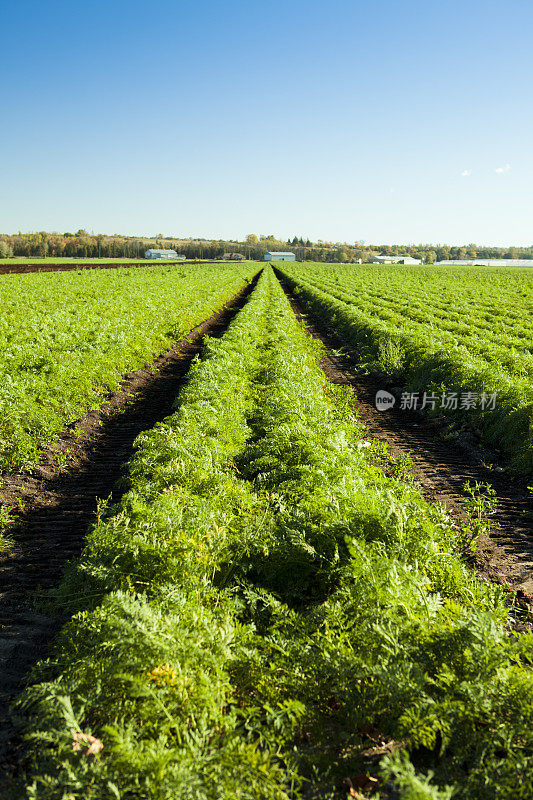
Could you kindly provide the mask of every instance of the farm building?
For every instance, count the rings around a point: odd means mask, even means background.
[[[421,259],[416,259],[406,255],[392,256],[373,256],[373,263],[390,264],[396,263],[401,264],[407,264],[416,265],[421,263]]]
[[[296,259],[295,254],[291,252],[268,252],[264,254],[263,260],[268,261],[295,261]]]
[[[145,252],[145,259],[149,259],[156,260],[154,259],[175,260],[184,260],[184,257],[178,259],[178,255],[176,251],[171,249],[150,249]]]

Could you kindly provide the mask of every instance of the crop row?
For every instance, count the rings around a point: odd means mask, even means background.
[[[332,271],[327,271],[323,269],[314,277],[330,284],[330,288],[351,290],[353,298],[355,291],[365,300],[379,301],[381,306],[406,310],[410,319],[426,322],[437,317],[440,329],[461,336],[467,326],[469,332],[490,333],[497,342],[503,334],[505,346],[511,342],[519,349],[530,351],[533,331],[531,281],[528,272],[507,276],[516,280],[495,282],[495,277],[488,271],[465,271],[466,275],[446,271],[443,276],[437,268],[400,269],[396,267],[386,271],[369,267],[347,274],[345,269],[334,266]]]
[[[508,635],[503,628],[508,612],[503,592],[475,579],[455,552],[455,535],[441,510],[424,502],[414,486],[382,473],[383,448],[365,440],[343,391],[328,384],[319,364],[320,348],[303,333],[270,269],[266,270],[248,302],[221,339],[208,341],[177,400],[175,414],[139,438],[121,503],[103,510],[81,557],[66,576],[53,601],[76,612],[60,634],[49,659],[37,667],[16,711],[29,747],[25,796],[34,799],[182,798],[275,799],[339,796],[335,787],[343,776],[365,773],[365,752],[378,737],[389,741],[391,754],[381,762],[380,777],[401,787],[404,800],[462,798],[524,800],[533,794],[532,637]]]
[[[489,443],[504,449],[514,469],[527,473],[533,471],[533,391],[531,385],[533,362],[530,339],[527,348],[518,351],[504,333],[475,330],[475,300],[466,298],[469,284],[464,280],[455,303],[453,293],[458,291],[450,277],[447,294],[441,285],[433,286],[428,277],[423,287],[432,296],[424,313],[420,312],[420,291],[412,301],[409,292],[413,287],[408,281],[403,289],[396,283],[396,300],[382,301],[379,295],[390,293],[389,284],[404,274],[399,270],[382,272],[379,279],[374,276],[375,295],[364,294],[365,269],[333,269],[328,272],[321,265],[306,265],[296,268],[284,267],[283,274],[305,304],[331,323],[342,336],[356,348],[363,363],[394,376],[408,391],[440,397],[448,392],[470,392],[477,396],[476,407],[458,408],[455,415],[478,425]],[[467,304],[453,335],[445,320],[446,311],[438,312],[432,305],[438,287],[454,305]],[[524,317],[531,302],[530,276],[523,275],[522,283],[514,283],[516,304],[519,294],[523,294]],[[471,273],[471,294],[482,298],[482,274]],[[496,395],[492,409],[489,403],[481,404],[478,399],[484,394],[488,397]],[[487,295],[495,285],[488,278],[485,290]],[[507,314],[502,297],[502,315]],[[440,411],[438,401],[434,411]],[[525,317],[524,326],[530,323]]]
[[[124,374],[143,365],[214,312],[235,295],[256,270],[252,265],[199,267],[193,271],[181,271],[175,265],[151,267],[135,270],[92,271],[75,274],[49,273],[40,275],[4,276],[0,282],[0,303],[2,307],[0,326],[0,474],[31,466],[38,461],[40,453],[68,423],[80,417],[84,411],[101,405],[107,392],[117,388]]]
[[[513,376],[533,377],[533,324],[527,309],[531,306],[531,286],[529,303],[519,302],[523,307],[512,312],[506,307],[504,297],[500,298],[500,313],[491,313],[481,320],[480,298],[462,297],[455,286],[449,285],[447,290],[452,290],[453,297],[449,299],[449,293],[430,284],[430,288],[419,283],[400,287],[390,280],[390,275],[381,275],[381,284],[372,289],[365,283],[363,271],[347,272],[333,268],[330,275],[321,264],[316,274],[313,267],[307,266],[298,272],[301,277],[309,277],[314,286],[340,300],[361,310],[370,310],[373,316],[387,323],[396,324],[400,321],[409,328],[410,335],[432,339],[433,346],[452,349],[467,345],[469,351],[489,364],[501,364]],[[527,274],[522,288],[528,288]]]

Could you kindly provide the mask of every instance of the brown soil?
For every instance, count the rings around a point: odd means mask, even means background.
[[[480,577],[496,582],[517,592],[517,604],[524,612],[524,622],[530,623],[533,619],[533,499],[527,488],[533,480],[509,474],[499,454],[483,447],[471,431],[459,431],[450,439],[443,438],[450,430],[449,420],[429,418],[421,413],[402,411],[397,406],[388,411],[377,411],[374,401],[378,389],[391,389],[386,376],[357,374],[354,364],[358,358],[324,321],[309,313],[291,294],[288,287],[284,285],[294,311],[299,315],[311,335],[321,340],[327,348],[322,364],[327,377],[333,382],[351,387],[354,391],[357,410],[371,437],[387,442],[394,456],[410,455],[414,462],[414,477],[425,497],[431,501],[443,504],[451,518],[457,521],[464,519],[462,504],[467,497],[463,488],[466,481],[491,484],[497,495],[496,513],[491,517],[492,529],[489,535],[480,537],[473,563]]]
[[[246,300],[257,280],[257,277],[226,306],[149,365],[125,376],[120,390],[109,395],[105,406],[88,414],[70,427],[56,446],[44,454],[42,466],[34,469],[31,475],[13,475],[4,478],[0,485],[0,494],[8,502],[21,498],[24,506],[15,530],[10,531],[13,547],[0,558],[0,797],[16,772],[17,754],[21,745],[14,731],[9,714],[9,705],[20,690],[25,675],[34,663],[46,656],[47,646],[65,617],[36,614],[34,608],[36,590],[56,586],[68,562],[80,554],[89,525],[94,521],[99,499],[112,496],[115,501],[121,494],[113,488],[123,473],[123,465],[133,454],[135,437],[172,413],[173,402],[183,384],[192,361],[201,349],[203,336],[220,336]],[[69,456],[68,469],[61,471],[54,465],[58,450]]]
[[[179,266],[195,264],[227,263],[218,261],[180,261],[160,262],[156,260],[141,260],[137,262],[118,263],[112,262],[98,262],[88,260],[77,263],[67,264],[50,261],[50,263],[42,264],[9,264],[9,262],[0,264],[0,275],[9,274],[21,274],[41,272],[66,271],[93,269],[106,269],[129,268],[152,266],[159,264],[168,265],[175,264]]]

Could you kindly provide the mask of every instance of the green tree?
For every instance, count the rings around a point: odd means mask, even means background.
[[[7,258],[13,256],[13,248],[4,241],[0,240],[0,258]]]

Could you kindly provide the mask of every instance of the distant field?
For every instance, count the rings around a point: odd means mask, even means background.
[[[489,442],[503,448],[517,468],[527,472],[533,470],[533,272],[527,268],[378,265],[349,265],[306,263],[279,267],[303,302],[331,323],[356,348],[360,358],[368,367],[388,374],[409,393],[415,394],[418,405],[441,414],[445,412],[466,421],[475,421]]]
[[[64,271],[4,276],[0,282],[0,413],[0,474],[31,466],[38,460],[40,453],[68,423],[104,402],[105,393],[116,389],[125,373],[141,366],[219,309],[239,291],[258,269],[249,262],[232,265],[199,265],[197,269],[180,271],[179,265],[152,263],[134,270],[87,270],[82,272]]]

